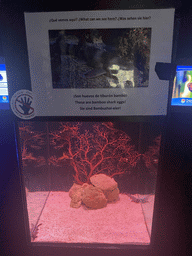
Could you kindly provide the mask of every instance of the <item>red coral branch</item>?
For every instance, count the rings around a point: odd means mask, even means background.
[[[51,133],[52,139],[51,137],[52,144],[56,150],[61,148],[63,151],[62,156],[51,158],[58,164],[62,164],[63,161],[67,161],[73,168],[75,173],[74,176],[75,181],[79,184],[86,182],[90,183],[90,178],[93,174],[104,172],[112,177],[124,173],[129,168],[135,166],[140,156],[140,154],[134,150],[134,148],[131,144],[131,138],[125,133],[115,128],[113,123],[109,122],[108,123],[88,124],[86,128],[88,130],[83,130],[82,123],[61,123],[61,130]]]
[[[46,164],[45,158],[42,156],[35,157],[33,153],[32,154],[32,149],[38,150],[42,148],[42,147],[45,143],[44,134],[38,131],[34,131],[33,128],[33,123],[31,122],[20,122],[19,126],[20,140],[22,154],[22,158],[23,166],[26,166],[28,162],[34,162],[37,166],[41,166]]]

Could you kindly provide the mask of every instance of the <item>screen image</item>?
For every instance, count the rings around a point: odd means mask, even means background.
[[[177,66],[176,75],[174,79],[173,89],[172,98],[172,103],[170,103],[174,106],[180,105],[185,106],[192,106],[192,66]]]
[[[7,77],[5,64],[0,64],[0,109],[9,109],[9,101],[8,90]]]
[[[151,37],[151,28],[129,28],[127,29],[95,29],[49,30],[49,37],[51,61],[52,72],[53,88],[115,88],[113,87],[122,88],[148,87],[149,79],[149,66]]]

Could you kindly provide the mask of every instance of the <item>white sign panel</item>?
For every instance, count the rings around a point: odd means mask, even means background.
[[[174,9],[154,9],[152,10],[120,10],[67,12],[25,13],[25,21],[31,79],[36,116],[113,116],[166,115],[167,111],[168,90],[169,82],[159,80],[155,72],[155,62],[171,62],[174,16]]]

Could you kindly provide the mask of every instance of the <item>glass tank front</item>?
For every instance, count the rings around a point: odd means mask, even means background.
[[[22,155],[22,175],[25,187],[28,218],[30,230],[31,242],[35,243],[45,242],[50,243],[73,243],[122,244],[139,244],[146,245],[150,244],[156,181],[162,125],[159,123],[119,122],[38,122],[27,121],[19,123],[19,137],[20,151]]]

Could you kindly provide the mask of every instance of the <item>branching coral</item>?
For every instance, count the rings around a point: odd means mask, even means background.
[[[55,149],[63,149],[63,155],[59,157],[54,156],[49,160],[57,164],[62,164],[63,161],[67,161],[73,168],[75,173],[74,176],[76,183],[81,184],[85,182],[89,183],[90,177],[97,173],[105,173],[111,177],[124,173],[129,168],[135,166],[140,156],[140,154],[135,150],[131,143],[131,139],[126,133],[115,128],[113,123],[87,123],[86,130],[81,123],[61,123],[61,127],[60,130],[51,134],[51,142]]]

